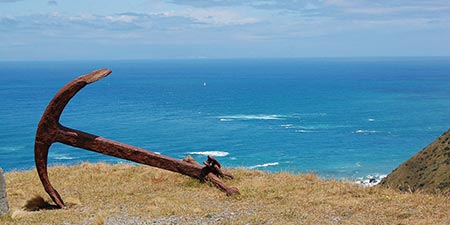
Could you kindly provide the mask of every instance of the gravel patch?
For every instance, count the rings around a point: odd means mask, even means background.
[[[232,219],[240,217],[244,215],[248,215],[255,214],[254,210],[250,209],[243,211],[232,211],[226,210],[222,212],[218,213],[211,213],[201,217],[172,216],[168,217],[157,218],[153,220],[149,220],[145,218],[139,217],[126,216],[118,217],[106,218],[104,224],[109,225],[109,224],[126,225],[132,224],[137,225],[164,225],[168,224],[172,225],[179,224],[205,225],[211,224],[215,224],[223,222],[226,220]]]

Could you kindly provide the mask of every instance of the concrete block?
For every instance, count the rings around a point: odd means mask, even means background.
[[[7,199],[6,188],[6,182],[4,177],[2,168],[0,168],[0,216],[2,216],[8,214],[9,208]]]

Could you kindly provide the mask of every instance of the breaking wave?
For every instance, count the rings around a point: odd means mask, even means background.
[[[289,116],[281,115],[271,115],[261,114],[247,115],[242,114],[238,115],[222,116],[218,117],[220,118],[220,121],[224,121],[241,120],[282,120],[287,118]]]
[[[355,183],[362,186],[367,187],[371,187],[376,185],[381,182],[381,180],[387,176],[386,174],[380,174],[382,175],[376,174],[378,175],[370,175],[356,179]]]
[[[315,131],[312,130],[307,130],[301,129],[299,130],[295,130],[296,133],[310,133]]]
[[[356,133],[359,134],[357,133],[362,134],[370,134],[377,133],[377,131],[371,130],[357,130],[351,133]]]
[[[253,169],[260,168],[264,167],[273,166],[279,165],[279,162],[271,162],[273,163],[258,164],[260,165],[250,166],[246,168],[248,169]]]
[[[204,151],[200,152],[188,152],[188,154],[197,155],[203,155],[207,156],[208,155],[219,157],[224,157],[229,155],[229,152],[221,151]]]
[[[71,160],[75,158],[72,157],[67,155],[61,154],[56,154],[51,157],[52,158],[56,160]]]

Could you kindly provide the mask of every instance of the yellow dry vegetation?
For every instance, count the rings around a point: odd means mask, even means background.
[[[240,188],[241,194],[229,197],[218,189],[194,179],[178,174],[150,167],[124,164],[111,165],[102,163],[93,164],[85,163],[74,166],[57,166],[49,168],[49,178],[68,205],[68,209],[52,209],[51,201],[43,189],[35,170],[6,173],[7,192],[10,209],[9,215],[0,217],[0,224],[121,224],[146,223],[219,224],[450,224],[450,199],[446,195],[419,193],[401,193],[397,191],[380,187],[365,188],[346,181],[324,180],[312,174],[269,173],[235,169],[230,171],[236,176],[235,180],[227,180],[226,184]]]

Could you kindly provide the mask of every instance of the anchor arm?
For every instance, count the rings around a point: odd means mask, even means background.
[[[113,71],[106,69],[97,70],[79,77],[66,84],[63,88],[61,88],[50,102],[40,120],[36,134],[34,151],[36,167],[39,177],[46,191],[57,205],[62,208],[64,207],[64,203],[58,192],[54,189],[49,180],[47,169],[48,151],[53,142],[55,142],[55,138],[61,126],[59,122],[60,117],[65,107],[73,96],[80,90],[87,85],[109,75]]]

